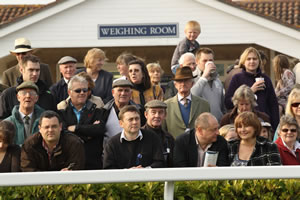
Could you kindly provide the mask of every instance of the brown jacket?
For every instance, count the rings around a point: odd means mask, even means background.
[[[10,87],[17,86],[17,78],[21,76],[21,75],[18,64],[4,71],[2,75],[2,84],[6,85]],[[45,64],[41,63],[40,66],[40,77],[39,79],[43,81],[47,86],[48,88],[53,84],[52,80],[51,75],[48,64]]]
[[[68,133],[61,133],[59,142],[53,152],[51,158],[51,162],[49,161],[47,152],[42,145],[42,135],[38,132],[27,139],[22,147],[21,154],[21,170],[25,172],[36,171],[59,171],[64,168],[67,168],[71,163],[75,163],[71,170],[79,170],[84,169],[85,161],[85,155],[83,143],[76,135]]]

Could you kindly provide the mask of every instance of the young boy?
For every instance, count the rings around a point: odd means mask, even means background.
[[[186,25],[184,31],[186,37],[181,41],[179,43],[174,51],[171,63],[171,68],[172,72],[177,71],[175,70],[179,67],[178,62],[179,59],[181,55],[187,52],[190,52],[195,53],[196,51],[200,46],[198,42],[196,40],[201,32],[200,25],[197,21],[189,21]]]

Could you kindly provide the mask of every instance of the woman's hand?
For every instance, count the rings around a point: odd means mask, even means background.
[[[251,90],[254,92],[252,93],[255,93],[258,91],[266,89],[265,88],[265,81],[263,80],[259,80],[261,81],[257,81],[251,86]]]

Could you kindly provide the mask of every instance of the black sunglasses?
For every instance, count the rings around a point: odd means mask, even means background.
[[[76,93],[81,93],[83,90],[84,93],[88,92],[88,88],[78,88],[80,89],[72,90]]]
[[[19,53],[15,53],[18,55],[25,55],[29,52],[21,52]]]
[[[281,131],[286,133],[286,132],[290,131],[291,132],[297,132],[297,130],[295,129],[282,129]]]
[[[297,103],[292,103],[291,106],[294,107],[298,107],[300,104],[299,102],[295,102]]]

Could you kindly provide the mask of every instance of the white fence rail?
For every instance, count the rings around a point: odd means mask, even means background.
[[[246,179],[296,179],[300,178],[300,166],[273,166],[271,167],[234,167],[188,168],[175,168],[153,169],[140,169],[108,170],[73,171],[61,172],[37,172],[15,173],[0,173],[0,186],[14,186],[37,185],[76,184],[82,184],[111,183],[134,182],[165,182],[165,188],[164,199],[173,199],[174,191],[174,181],[201,180],[223,180]]]

